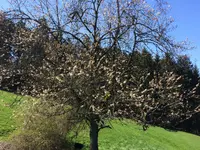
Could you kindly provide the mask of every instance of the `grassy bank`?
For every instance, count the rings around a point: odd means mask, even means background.
[[[147,131],[143,131],[141,126],[138,125],[134,122],[129,120],[125,120],[121,122],[116,120],[112,122],[112,129],[104,129],[100,131],[99,138],[99,149],[102,150],[191,150],[200,150],[200,137],[192,134],[181,132],[168,131],[164,129],[157,127],[150,127]],[[16,110],[17,105],[15,104],[20,104],[19,101],[22,98],[19,96],[17,96],[11,93],[0,91],[0,140],[6,140],[9,135],[15,130],[16,124],[12,116],[13,111]],[[89,138],[88,133],[89,133],[88,129],[83,130],[75,141],[85,144],[85,149],[88,149]]]
[[[0,139],[6,139],[10,133],[12,133],[15,129],[15,122],[12,115],[14,110],[16,109],[16,105],[19,104],[19,100],[21,99],[21,96],[18,96],[14,94],[2,91],[0,91]]]
[[[99,144],[100,150],[191,150],[189,149],[196,150],[200,150],[200,137],[195,135],[183,132],[180,132],[168,131],[162,128],[156,127],[150,127],[147,131],[143,131],[141,126],[137,125],[135,122],[127,120],[123,121],[124,122],[114,121],[112,123],[112,129],[104,129],[100,131],[99,140]],[[78,136],[77,142],[83,143],[87,145],[89,142],[88,130],[87,130],[83,132],[82,132],[79,137]],[[88,145],[87,147],[84,149],[88,149]]]

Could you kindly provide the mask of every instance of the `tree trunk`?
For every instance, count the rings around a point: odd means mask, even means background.
[[[95,120],[91,120],[93,121],[90,121],[90,150],[98,150],[98,125],[96,121]]]

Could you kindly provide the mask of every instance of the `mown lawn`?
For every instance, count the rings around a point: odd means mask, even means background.
[[[8,135],[14,131],[15,129],[15,123],[13,117],[13,111],[15,110],[16,106],[21,98],[21,96],[18,96],[14,94],[2,91],[0,91],[0,140],[2,139],[6,139]]]
[[[125,120],[121,122],[119,121],[112,121],[112,129],[104,129],[100,131],[99,140],[99,146],[100,150],[200,150],[200,137],[195,135],[182,132],[168,131],[164,129],[157,127],[150,127],[147,131],[143,131],[142,127],[134,122],[129,120]],[[84,143],[86,145],[89,143],[88,130],[83,131],[79,137],[78,137],[76,142]],[[84,148],[88,150],[88,145]]]
[[[200,150],[200,137],[198,136],[182,132],[167,131],[167,130],[157,127],[150,127],[147,131],[143,131],[141,126],[138,125],[134,122],[129,120],[125,120],[121,122],[115,119],[112,123],[112,129],[104,129],[100,131],[99,138],[99,149],[102,150]],[[18,100],[22,97],[6,92],[0,91],[0,140],[6,140],[9,134],[15,130],[15,123],[12,117],[13,110],[16,110],[17,104],[12,105],[14,101],[19,104]],[[85,149],[88,149],[89,142],[89,138],[88,134],[90,130],[86,129],[81,132],[75,142],[79,142],[85,144]]]

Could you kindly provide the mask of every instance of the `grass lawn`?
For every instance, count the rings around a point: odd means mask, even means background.
[[[182,132],[180,132],[168,131],[162,128],[156,127],[150,127],[147,131],[143,131],[142,127],[138,125],[134,122],[129,120],[125,120],[121,122],[119,121],[112,121],[112,124],[113,128],[111,129],[104,129],[100,131],[99,140],[99,149],[102,150],[191,150],[200,150],[200,137],[195,135]],[[86,145],[89,143],[88,130],[85,130],[85,131],[81,133],[79,137],[78,136],[77,141]],[[88,149],[88,146],[87,147],[84,149]]]
[[[138,125],[134,122],[129,120],[125,120],[121,122],[116,120],[112,121],[112,129],[104,129],[100,131],[99,138],[99,149],[102,150],[200,150],[200,136],[193,135],[188,133],[168,131],[164,129],[157,127],[150,127],[147,131],[143,131],[141,126]],[[9,134],[15,130],[15,123],[12,117],[13,110],[16,110],[16,105],[11,105],[16,99],[18,100],[22,97],[6,92],[0,91],[0,140],[6,140]],[[86,145],[85,150],[88,149],[89,137],[88,135],[90,130],[86,129],[80,133],[76,141],[82,143]]]
[[[15,123],[12,117],[13,111],[14,111],[16,107],[16,103],[19,99],[20,101],[21,96],[18,96],[14,94],[2,91],[0,91],[0,140],[2,139],[6,139],[10,132],[11,134],[15,129]]]

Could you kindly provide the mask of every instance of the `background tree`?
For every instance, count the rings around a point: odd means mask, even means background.
[[[10,19],[7,18],[6,13],[2,12],[0,14],[0,32],[1,36],[0,43],[0,63],[1,73],[0,88],[6,90],[10,91],[14,91],[15,90],[17,85],[16,81],[17,75],[16,76],[14,69],[13,71],[14,66],[13,61],[17,60],[16,59],[16,58],[13,54],[13,46],[12,42],[13,38],[12,36],[15,32],[15,26],[14,22]]]

